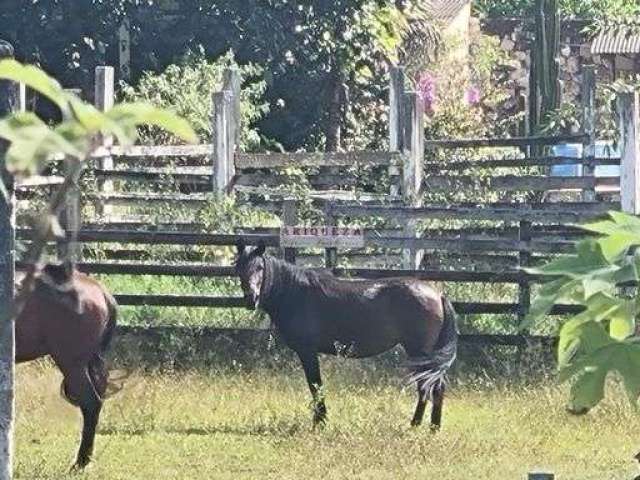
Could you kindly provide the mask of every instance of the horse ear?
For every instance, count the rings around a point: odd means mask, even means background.
[[[252,253],[252,255],[257,256],[262,256],[265,252],[266,248],[263,242],[260,242],[257,247]]]
[[[245,250],[246,245],[245,244],[244,240],[241,238],[237,240],[236,245],[238,256],[242,256]]]

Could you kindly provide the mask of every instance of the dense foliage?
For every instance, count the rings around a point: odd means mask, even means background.
[[[169,108],[188,120],[195,130],[202,143],[211,142],[212,128],[211,115],[212,93],[221,90],[223,81],[223,73],[226,68],[238,68],[244,81],[241,92],[241,131],[240,148],[245,151],[257,150],[262,140],[254,124],[268,111],[268,107],[262,99],[266,85],[261,78],[262,70],[254,65],[238,66],[230,53],[222,56],[214,61],[208,61],[201,52],[187,54],[179,63],[168,66],[164,71],[158,74],[146,72],[135,86],[128,85],[123,88],[122,93],[123,98],[129,101],[145,101],[162,108]],[[171,141],[163,130],[155,129],[145,131],[143,141],[153,144],[164,144]]]
[[[303,146],[311,139],[313,146],[339,147],[348,120],[349,114],[343,107],[355,99],[349,93],[361,88],[363,80],[377,75],[395,60],[401,40],[418,31],[427,43],[436,42],[437,33],[425,16],[425,12],[410,1],[354,0],[295,2],[276,0],[265,2],[260,0],[211,2],[207,0],[163,2],[153,2],[149,0],[85,1],[66,0],[22,2],[18,0],[6,0],[0,13],[0,31],[16,48],[18,58],[41,65],[68,86],[82,86],[85,92],[92,92],[93,68],[99,64],[117,64],[116,31],[125,18],[130,22],[132,33],[132,79],[134,83],[147,70],[159,72],[183,56],[186,50],[196,50],[201,44],[206,58],[215,58],[233,49],[240,64],[254,63],[264,68],[267,87],[266,96],[272,110],[261,126],[265,135],[280,140],[288,150]]]
[[[636,283],[640,280],[640,252],[635,248],[640,242],[640,220],[634,216],[618,212],[610,212],[610,218],[586,225],[584,229],[600,236],[581,241],[576,248],[576,254],[553,261],[539,268],[531,269],[532,273],[550,276],[550,281],[543,285],[531,309],[529,322],[540,321],[550,310],[554,304],[567,302],[584,306],[584,310],[565,323],[560,330],[558,357],[561,379],[573,380],[570,409],[576,413],[583,413],[603,399],[606,380],[609,372],[615,372],[622,377],[630,401],[635,405],[640,395],[640,344],[636,335],[637,319],[640,312],[640,297],[635,289],[620,287],[625,284]]]
[[[634,0],[559,0],[559,5],[562,15],[584,18],[605,18],[613,16],[622,17],[640,14],[640,5]],[[477,12],[490,16],[515,16],[530,15],[534,6],[536,0],[475,0],[474,5]]]

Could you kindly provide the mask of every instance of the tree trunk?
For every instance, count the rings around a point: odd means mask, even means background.
[[[10,480],[12,476],[14,409],[14,372],[15,354],[14,319],[11,312],[14,295],[14,286],[15,218],[12,179],[6,174],[5,169],[4,155],[7,145],[3,142],[0,146],[0,175],[9,193],[8,199],[0,194],[0,480]],[[2,81],[0,85],[0,117],[3,117],[12,111],[17,102],[16,85],[10,82]],[[13,57],[13,49],[10,44],[0,40],[0,60]]]
[[[331,84],[329,94],[329,103],[325,129],[325,136],[326,142],[324,151],[331,152],[339,151],[341,142],[342,109],[343,91],[343,83],[337,67],[334,67],[334,71],[331,77]]]

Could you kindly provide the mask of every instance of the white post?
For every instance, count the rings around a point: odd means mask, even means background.
[[[583,176],[588,177],[593,177],[595,170],[594,162],[595,154],[596,130],[595,120],[596,116],[596,85],[595,66],[586,64],[583,68],[582,79],[582,114],[583,130],[587,137],[586,141],[583,144]],[[596,197],[595,188],[583,190],[583,201],[591,202],[595,201]]]
[[[17,110],[21,112],[26,112],[27,110],[27,93],[26,86],[24,83],[20,83],[18,89],[19,87],[18,94],[18,105]]]
[[[402,183],[404,203],[411,207],[418,207],[422,205],[422,189],[424,162],[424,104],[416,92],[406,92],[404,98],[404,137],[403,146],[404,154]],[[419,269],[423,254],[422,250],[409,249],[404,251],[404,269]],[[417,237],[417,225],[415,220],[409,220],[405,227],[405,237]]]
[[[640,214],[640,92],[633,93],[621,93],[618,98],[618,109],[620,116],[621,173],[620,184],[622,210],[635,215]]]
[[[14,387],[15,342],[14,327],[14,319],[11,315],[11,307],[14,297],[15,265],[15,202],[11,177],[7,174],[4,168],[4,155],[7,146],[3,141],[0,145],[0,177],[10,192],[8,199],[0,194],[0,480],[11,480],[13,471]],[[10,82],[2,81],[0,85],[0,117],[7,115],[17,106],[16,91],[16,85]],[[13,47],[6,42],[0,40],[0,59],[13,58]]]
[[[131,41],[130,40],[130,23],[128,19],[124,19],[118,29],[118,44],[119,66],[119,78],[126,81],[130,80]]]
[[[95,79],[94,102],[95,107],[100,111],[104,112],[109,110],[114,106],[115,96],[114,73],[114,68],[110,66],[98,66],[95,70]],[[112,193],[114,189],[113,180],[104,180],[98,183],[98,193]],[[111,206],[99,200],[96,206],[97,215],[108,216],[112,214]],[[110,156],[99,159],[98,167],[102,169],[112,169],[114,165],[113,157]],[[104,137],[101,142],[105,148],[110,148],[113,144],[113,137]]]
[[[404,85],[404,69],[400,67],[392,67],[390,72],[389,95],[389,150],[392,152],[399,152],[403,150],[404,138],[404,96],[405,92]],[[398,196],[400,192],[400,186],[397,180],[400,175],[400,165],[391,164],[388,170],[391,182],[390,193],[392,197]]]
[[[213,138],[213,190],[216,195],[222,196],[226,194],[229,182],[232,177],[229,166],[231,162],[229,161],[230,149],[229,145],[230,137],[230,132],[229,117],[231,114],[231,108],[232,94],[228,91],[221,91],[213,94],[212,104],[213,116],[212,120]]]

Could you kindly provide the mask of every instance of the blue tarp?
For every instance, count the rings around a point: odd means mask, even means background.
[[[583,144],[562,144],[555,146],[552,150],[554,156],[582,158]],[[613,146],[612,142],[598,141],[596,144],[595,158],[619,158],[620,154],[619,150]],[[551,176],[582,176],[582,164],[571,164],[569,165],[556,165],[551,168]],[[597,165],[594,174],[597,177],[612,177],[620,175],[620,167],[617,165]]]

